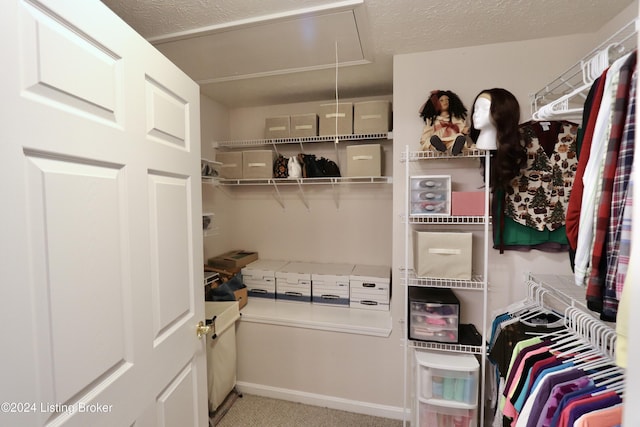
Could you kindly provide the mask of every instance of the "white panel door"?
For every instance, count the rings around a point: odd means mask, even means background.
[[[0,198],[2,209],[0,225],[0,332],[3,350],[0,359],[0,426],[204,426],[208,425],[204,342],[196,335],[196,326],[204,317],[200,174],[199,89],[193,82],[97,0],[67,2],[58,0],[5,0],[0,3],[1,56],[3,60],[0,105]]]

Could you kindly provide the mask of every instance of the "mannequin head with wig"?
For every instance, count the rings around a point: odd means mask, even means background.
[[[520,170],[526,163],[526,152],[520,140],[519,132],[520,108],[518,101],[512,93],[503,88],[494,88],[481,91],[475,98],[472,110],[474,113],[471,118],[471,130],[470,134],[472,141],[479,143],[477,148],[496,149],[491,170],[491,186],[495,189],[503,189],[507,187],[512,179],[520,174]],[[487,100],[490,102],[488,120],[485,119]],[[482,140],[490,134],[492,141]],[[473,122],[478,122],[478,126]]]

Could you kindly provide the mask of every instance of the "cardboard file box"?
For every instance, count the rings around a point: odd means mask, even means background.
[[[265,139],[275,139],[290,138],[290,116],[286,115],[281,116],[271,117],[265,119]]]
[[[353,130],[354,134],[385,133],[391,130],[391,102],[378,100],[376,101],[367,101],[354,103],[354,121]]]
[[[232,179],[241,179],[243,176],[243,154],[240,150],[235,152],[218,152],[216,156],[216,161],[220,162],[219,170],[221,178]]]
[[[420,287],[410,286],[409,291],[409,338],[416,340],[454,343],[458,343],[460,308],[459,300],[450,288]]]
[[[313,265],[309,263],[294,262],[290,262],[276,272],[276,299],[280,300],[298,302],[311,302],[311,273],[313,270]]]
[[[243,179],[267,179],[273,177],[273,166],[276,158],[274,150],[251,150],[243,152]]]
[[[381,144],[361,144],[357,145],[351,145],[346,147],[347,159],[346,177],[378,177],[382,176],[382,158],[383,160]]]
[[[413,240],[414,269],[417,277],[470,280],[472,276],[472,232],[428,232],[414,231]]]
[[[221,269],[230,269],[241,268],[250,263],[258,259],[258,253],[249,251],[239,250],[233,250],[208,259],[208,266]]]
[[[379,266],[356,264],[350,276],[350,307],[373,310],[389,310],[391,291],[390,268],[387,266]]]
[[[290,137],[312,137],[318,135],[318,115],[314,113],[309,114],[293,115],[291,117],[291,130]]]
[[[321,104],[319,110],[319,135],[323,136],[342,135],[349,135],[353,133],[353,103],[338,103],[337,111],[335,102],[330,104]]]
[[[422,176],[410,176],[410,216],[415,217],[419,217],[437,215],[451,215],[451,175],[424,175]]]
[[[451,192],[451,214],[455,216],[483,216],[485,213],[485,195],[484,191],[474,191],[470,192]]]
[[[348,264],[324,263],[322,264],[315,264],[311,274],[312,284],[312,302],[316,304],[332,305],[348,307],[350,302],[349,298],[350,294],[350,275],[354,268],[354,264]]]
[[[242,278],[247,290],[248,296],[271,299],[276,299],[276,272],[281,270],[288,262],[275,260],[263,260],[259,259],[246,265],[242,270]]]

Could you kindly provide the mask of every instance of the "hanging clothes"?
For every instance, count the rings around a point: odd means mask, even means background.
[[[514,178],[505,192],[499,191],[494,192],[494,216],[497,220],[498,227],[494,227],[494,247],[503,250],[525,250],[536,249],[550,252],[565,251],[569,249],[565,228],[566,211],[578,163],[577,150],[578,125],[568,121],[562,121],[530,121],[519,125],[520,139],[527,153],[527,163],[518,177]]]

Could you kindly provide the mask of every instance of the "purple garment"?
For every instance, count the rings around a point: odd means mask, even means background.
[[[622,402],[622,399],[617,395],[603,395],[602,399],[593,400],[589,400],[577,405],[574,409],[570,411],[569,420],[567,425],[573,426],[576,420],[581,416],[585,414],[596,410],[610,407],[618,404]]]
[[[551,393],[541,412],[541,415],[536,426],[537,427],[551,427],[551,421],[561,400],[565,395],[574,391],[585,387],[592,382],[586,375],[573,380],[558,384],[552,388]]]
[[[532,409],[526,424],[526,427],[535,427],[540,417],[545,404],[550,395],[552,389],[555,385],[572,380],[576,379],[585,375],[584,371],[576,368],[572,368],[564,371],[553,372],[546,375],[540,382],[538,391],[533,402]]]

